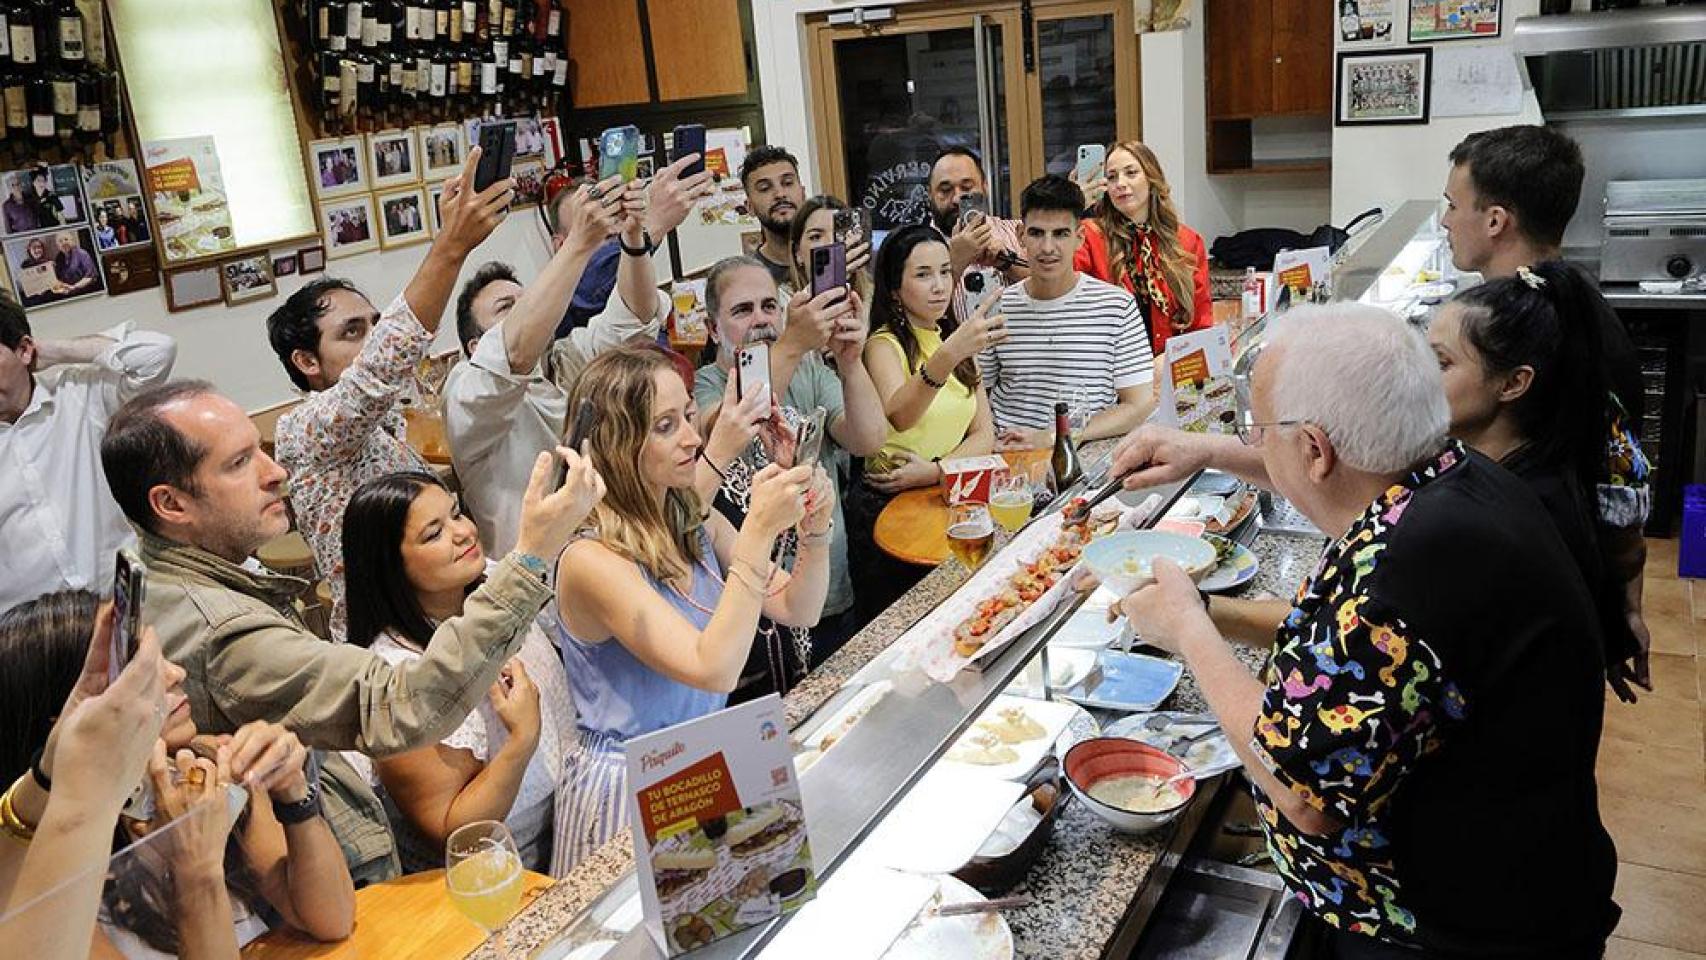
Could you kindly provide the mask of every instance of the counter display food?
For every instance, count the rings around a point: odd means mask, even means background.
[[[1226,778],[1214,774],[1200,781],[1180,815],[1148,833],[1124,834],[1078,799],[1068,799],[1054,759],[1127,714],[1012,696],[1031,662],[1083,654],[1086,601],[1076,592],[1013,640],[942,682],[933,681],[905,638],[933,613],[979,602],[960,590],[972,578],[958,563],[939,566],[795,689],[783,702],[799,753],[801,788],[825,890],[833,891],[837,871],[854,880],[908,858],[896,853],[926,831],[892,818],[940,816],[942,797],[982,782],[975,829],[946,832],[904,865],[916,867],[931,853],[975,863],[960,876],[986,877],[1004,855],[1036,858],[1001,895],[1022,900],[974,923],[913,922],[886,956],[953,955],[962,937],[977,956],[1122,956],[1135,941],[1188,841]],[[641,926],[629,838],[623,834],[562,880],[510,923],[505,936],[512,955],[540,958],[658,956]],[[1233,538],[1248,545],[1257,570],[1232,596],[1289,596],[1319,558],[1321,539],[1262,531],[1260,510]],[[1173,507],[1186,514],[1201,504],[1177,503],[1188,484],[1123,495],[1125,520],[1152,527]],[[703,947],[694,957],[758,957],[791,919]],[[1188,714],[1207,710],[1188,674],[1160,707]],[[1087,476],[1099,476],[1113,444],[1086,447]],[[1060,535],[1058,513],[1045,511],[1034,524],[1052,545]],[[961,887],[948,882],[920,891],[945,902],[962,902]],[[1038,539],[1021,531],[1011,546],[1030,557]],[[829,929],[821,908],[802,924]],[[893,904],[911,917],[918,905]],[[1254,667],[1260,654],[1242,653]],[[475,957],[496,956],[487,945]],[[1063,644],[1048,649],[1058,630]]]

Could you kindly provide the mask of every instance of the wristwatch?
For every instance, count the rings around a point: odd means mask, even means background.
[[[304,774],[308,790],[302,799],[289,803],[272,800],[272,809],[275,816],[281,824],[287,826],[305,822],[321,815],[320,790],[320,776],[321,768],[318,753],[310,750],[309,760],[305,767]]]
[[[630,247],[620,235],[618,235],[619,246],[625,255],[638,257],[649,256],[658,249],[658,245],[653,241],[647,230],[642,230],[643,245],[639,247]]]

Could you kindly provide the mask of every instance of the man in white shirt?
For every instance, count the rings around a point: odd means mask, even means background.
[[[129,397],[169,378],[176,355],[175,341],[161,334],[135,331],[128,321],[101,334],[69,340],[35,340],[21,306],[0,295],[0,478],[0,612],[58,589],[79,588],[108,593],[115,550],[134,541],[133,532],[112,497],[100,467],[99,445],[111,414]]]
[[[1082,239],[1079,215],[1083,208],[1083,192],[1066,178],[1050,174],[1028,185],[1021,200],[1023,231],[1021,239],[1032,270],[1028,279],[1005,290],[1001,309],[1008,333],[1006,341],[979,354],[979,367],[986,384],[1000,444],[1008,448],[1048,447],[1053,441],[1053,408],[1057,402],[1076,403],[1088,418],[1078,442],[1121,436],[1141,423],[1153,409],[1153,360],[1148,332],[1134,299],[1127,291],[1075,271],[1073,258]]]

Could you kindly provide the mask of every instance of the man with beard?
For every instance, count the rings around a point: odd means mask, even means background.
[[[795,216],[805,200],[805,192],[799,177],[797,159],[783,147],[763,144],[748,152],[741,165],[740,176],[748,207],[763,229],[763,241],[755,252],[778,285],[792,283],[792,256],[789,244],[789,232]]]
[[[994,272],[1003,285],[1015,283],[1029,276],[1030,270],[1023,258],[1023,249],[1019,237],[1023,227],[1020,221],[1003,219],[987,214],[987,184],[979,155],[967,147],[951,146],[940,152],[932,165],[929,183],[929,198],[934,226],[948,239],[951,265],[959,287],[955,295],[957,316],[969,316],[964,300],[964,276],[975,271]],[[986,214],[962,222],[962,201],[971,194],[984,198]]]

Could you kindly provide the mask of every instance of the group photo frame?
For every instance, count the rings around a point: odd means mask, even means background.
[[[322,200],[364,193],[372,188],[368,171],[366,146],[361,136],[311,141],[308,146],[311,181],[316,198]]]
[[[411,128],[383,131],[367,135],[367,156],[371,173],[371,186],[378,190],[419,182],[421,173],[419,151],[415,130]]]
[[[1430,117],[1432,52],[1429,47],[1338,53],[1335,98],[1335,125],[1342,126],[1412,124],[1426,124]]]
[[[415,186],[376,194],[381,248],[387,250],[427,241],[432,235],[431,217],[425,192],[421,187]]]

